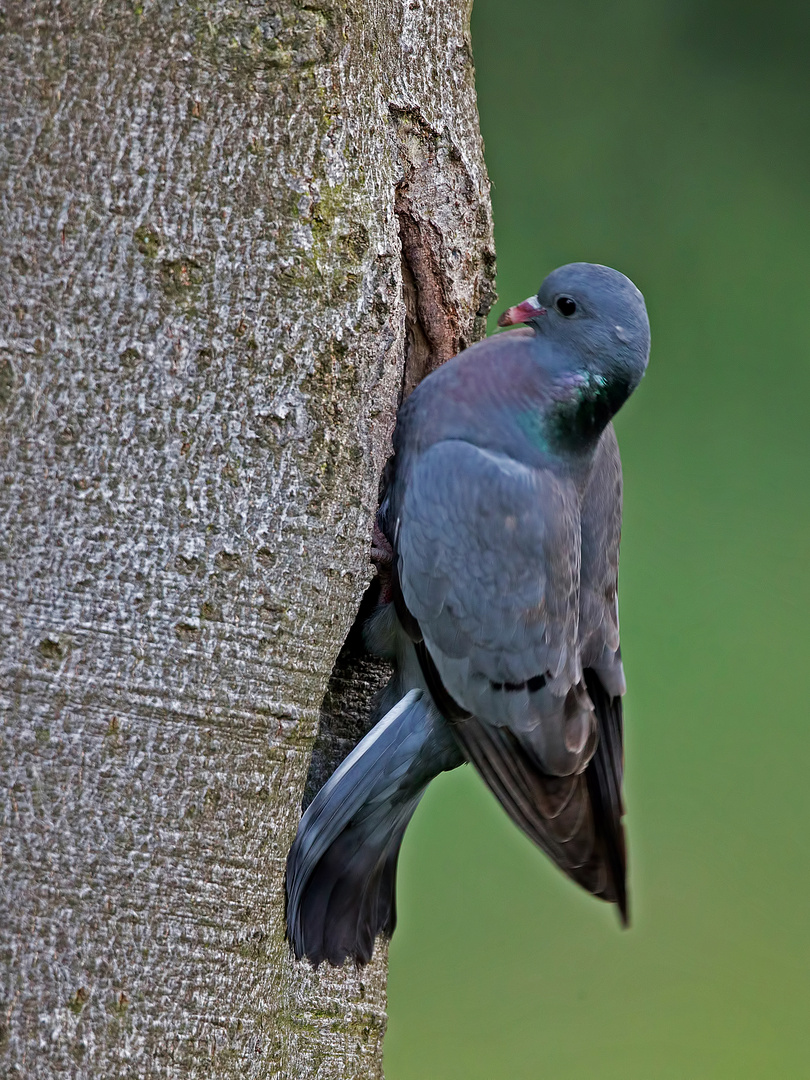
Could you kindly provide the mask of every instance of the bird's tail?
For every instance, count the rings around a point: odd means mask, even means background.
[[[287,935],[298,958],[305,956],[316,966],[324,959],[337,966],[349,956],[361,963],[369,962],[378,932],[390,936],[396,924],[395,879],[400,847],[404,832],[429,781],[438,773],[461,764],[463,760],[447,727],[422,690],[412,690],[373,728],[340,765],[305,811],[286,863]]]

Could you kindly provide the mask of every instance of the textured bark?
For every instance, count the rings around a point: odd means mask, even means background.
[[[292,960],[283,935],[283,868],[298,819],[321,702],[371,575],[368,553],[378,487],[399,395],[433,364],[480,336],[492,297],[493,259],[488,191],[474,97],[467,0],[294,0],[176,3],[12,0],[0,16],[0,304],[0,856],[0,1075],[12,1077],[378,1077],[385,1020],[385,948],[368,969],[313,970]],[[341,753],[361,729],[376,668],[347,696],[345,671],[361,662],[356,633],[343,651],[324,709]]]

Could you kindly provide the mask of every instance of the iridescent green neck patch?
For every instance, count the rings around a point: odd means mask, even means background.
[[[631,390],[629,380],[623,376],[607,376],[591,372],[580,372],[563,388],[563,392],[549,411],[546,428],[547,438],[552,445],[567,449],[584,449],[596,442],[607,424],[626,400]]]
[[[548,436],[548,419],[539,407],[535,406],[523,410],[517,414],[517,422],[518,426],[532,446],[547,454],[551,449]]]

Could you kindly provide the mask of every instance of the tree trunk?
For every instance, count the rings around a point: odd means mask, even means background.
[[[399,398],[429,368],[483,334],[494,270],[488,188],[477,121],[466,0],[220,0],[185,5],[165,0],[12,0],[1,15],[0,302],[0,800],[0,1074],[11,1077],[358,1077],[381,1076],[386,949],[365,969],[313,969],[293,961],[284,938],[283,870],[297,823],[323,696],[371,575],[368,553],[378,485]],[[345,672],[358,658],[355,632],[333,677],[325,714],[357,723],[378,674],[371,668],[346,697]],[[350,738],[336,721],[331,756]]]

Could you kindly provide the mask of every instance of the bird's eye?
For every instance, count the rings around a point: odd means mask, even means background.
[[[570,317],[577,311],[577,304],[571,297],[565,296],[560,296],[556,301],[556,308],[563,316]]]

